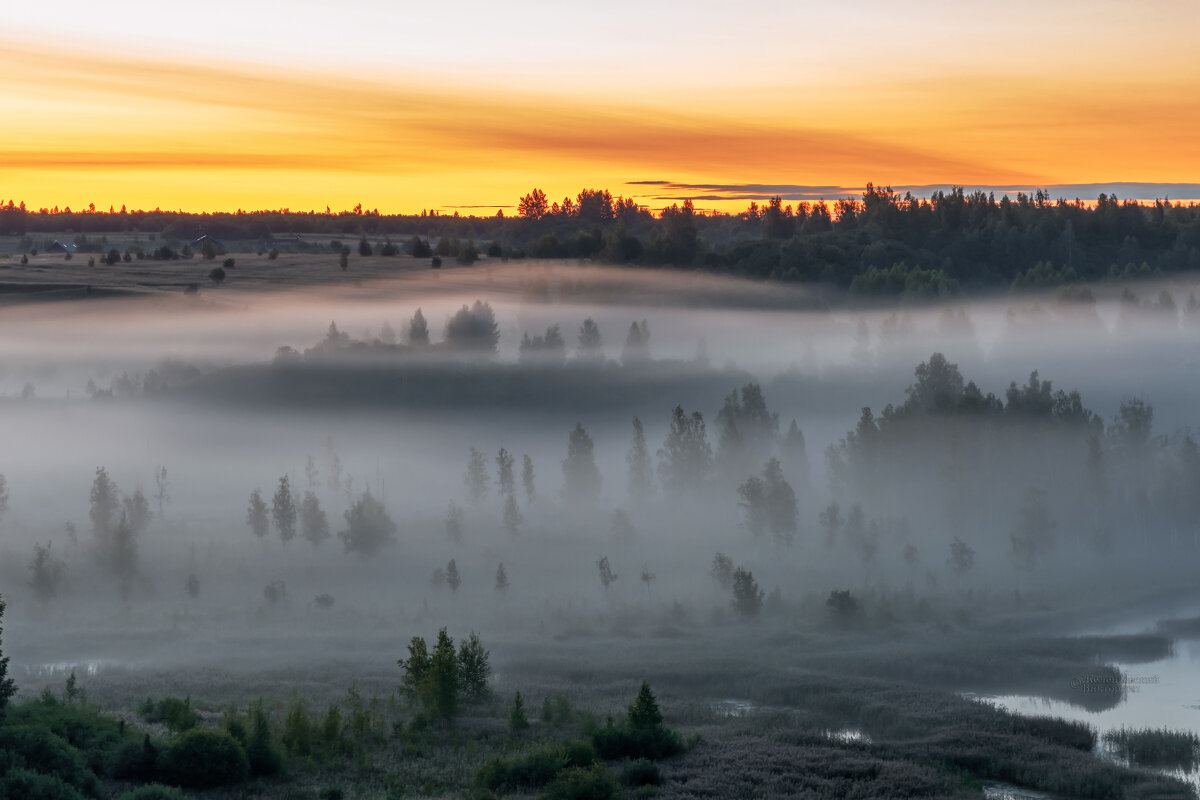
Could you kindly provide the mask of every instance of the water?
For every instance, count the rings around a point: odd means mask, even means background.
[[[1085,723],[1098,733],[1096,756],[1120,762],[1120,758],[1106,747],[1103,741],[1104,734],[1123,728],[1138,729],[1151,728],[1193,732],[1200,735],[1200,631],[1176,639],[1170,657],[1150,663],[1114,663],[1123,677],[1117,682],[1084,673],[1072,679],[1071,694],[1080,698],[1078,703],[1031,695],[967,695],[973,698],[1025,716],[1051,716]],[[1147,624],[1143,621],[1127,621],[1099,630],[1087,630],[1088,635],[1143,632],[1156,629],[1155,623]],[[1192,769],[1160,769],[1163,773],[1176,777],[1190,784],[1200,793],[1200,773]],[[1087,694],[1113,694],[1119,701],[1102,710],[1089,710],[1086,706]]]

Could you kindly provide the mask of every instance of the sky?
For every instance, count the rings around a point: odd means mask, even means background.
[[[0,15],[0,199],[41,206],[161,208],[188,210],[374,208],[386,213],[435,209],[491,214],[538,186],[555,200],[588,188],[605,188],[655,208],[689,197],[700,207],[733,211],[776,194],[798,199],[856,194],[867,182],[922,191],[953,185],[1010,191],[1046,186],[1067,197],[1116,191],[1122,197],[1200,198],[1200,3],[1190,0],[968,3],[946,0],[812,2],[765,0],[741,8],[729,2],[629,0],[584,5],[545,0],[406,2],[386,0],[209,1],[201,5],[144,0],[14,0]]]

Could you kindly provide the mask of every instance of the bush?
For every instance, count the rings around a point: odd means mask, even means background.
[[[61,737],[44,728],[18,724],[0,728],[0,753],[7,753],[12,765],[20,765],[31,771],[55,776],[64,782],[88,794],[94,793],[97,783],[96,775],[89,769],[83,754]],[[13,797],[28,796],[13,793]]]
[[[250,712],[250,729],[245,751],[251,773],[255,776],[270,776],[280,773],[283,765],[283,754],[273,740],[269,721],[261,700],[251,705]]]
[[[431,267],[436,269],[441,268],[442,264],[442,259],[438,256],[433,256],[431,260]]]
[[[220,267],[218,267],[211,270],[208,275],[209,279],[215,284],[218,285],[222,283],[226,277],[226,273],[224,269]]]
[[[107,253],[104,260],[107,265],[111,266],[117,263],[121,258],[120,252],[115,249],[110,249]]]
[[[267,254],[269,260],[275,260],[278,258],[279,252],[277,248],[272,248]]]
[[[150,738],[149,734],[145,734],[142,741],[131,740],[120,746],[113,757],[110,773],[114,778],[122,780],[145,781],[153,779],[157,774],[159,758],[159,751]]]
[[[16,800],[84,800],[84,795],[55,775],[44,774],[21,768],[15,768],[6,772],[0,779],[0,798]]]
[[[174,733],[182,733],[197,726],[199,719],[190,705],[190,696],[181,700],[177,698],[164,698],[156,702],[148,698],[139,705],[138,712],[140,717],[146,722],[163,724]]]
[[[638,759],[626,763],[621,772],[620,783],[627,787],[634,788],[644,786],[660,786],[663,780],[660,768],[653,762],[646,759]]]
[[[221,266],[225,269],[233,269],[235,266],[235,258],[225,258]]]
[[[544,800],[606,800],[616,796],[619,789],[617,784],[601,765],[597,764],[589,768],[571,767],[563,771],[547,788]]]
[[[149,784],[119,796],[116,800],[187,800],[186,796],[179,789],[158,784]]]
[[[212,730],[196,729],[184,734],[165,754],[163,774],[170,782],[188,787],[203,788],[231,785],[244,781],[250,773],[250,766],[245,752],[240,744],[227,733]]]
[[[489,790],[534,789],[543,787],[555,778],[558,773],[566,767],[566,759],[561,749],[556,747],[548,747],[531,751],[524,756],[510,760],[497,757],[489,759],[477,770],[475,780],[478,785]]]

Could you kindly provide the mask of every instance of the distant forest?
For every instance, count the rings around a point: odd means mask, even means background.
[[[939,191],[926,200],[869,185],[859,199],[787,205],[779,197],[737,213],[701,213],[688,200],[655,214],[632,200],[589,188],[555,203],[537,188],[520,199],[516,215],[481,217],[423,212],[419,215],[388,215],[358,207],[351,211],[297,212],[288,210],[200,214],[164,211],[26,209],[23,203],[0,204],[0,235],[23,237],[22,246],[38,247],[39,236],[68,233],[82,249],[103,251],[102,233],[150,233],[177,247],[206,235],[225,241],[258,242],[260,249],[313,249],[313,242],[288,238],[303,235],[351,236],[360,240],[359,254],[450,256],[470,264],[478,254],[494,258],[578,258],[622,264],[694,268],[760,279],[818,282],[840,287],[861,298],[937,299],[966,291],[1063,287],[1086,281],[1148,277],[1200,269],[1200,206],[1158,202],[1144,204],[1101,195],[1095,205],[1053,200],[1042,191],[997,199],[992,194]]]

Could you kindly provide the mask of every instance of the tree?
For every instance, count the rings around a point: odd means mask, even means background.
[[[165,518],[164,511],[164,504],[170,499],[168,478],[165,466],[160,466],[155,467],[155,493],[154,497],[156,501],[160,519]]]
[[[491,694],[490,681],[491,670],[489,662],[489,652],[484,649],[477,634],[472,631],[467,639],[460,642],[458,654],[458,683],[462,701],[470,706],[487,701]]]
[[[588,363],[599,363],[603,361],[604,355],[601,333],[596,323],[590,318],[586,318],[582,324],[578,336],[578,343],[576,354],[578,360]]]
[[[509,534],[515,536],[519,531],[520,526],[524,520],[523,516],[520,512],[514,495],[510,494],[506,496],[503,514],[503,523],[506,530]]]
[[[438,718],[449,722],[457,715],[459,703],[459,679],[458,660],[452,639],[443,627],[438,633],[437,642],[430,657],[428,669],[422,684],[421,696],[424,707]]]
[[[409,659],[399,659],[397,663],[402,671],[401,687],[400,691],[410,703],[417,703],[420,699],[421,688],[430,666],[430,658],[425,641],[420,637],[414,636],[408,646]]]
[[[635,731],[655,730],[663,724],[663,718],[653,693],[648,682],[643,681],[634,703],[628,708],[627,717],[630,728]]]
[[[511,497],[515,494],[514,458],[505,448],[501,447],[496,457],[497,471],[497,484],[501,496]]]
[[[424,346],[429,344],[429,332],[426,320],[420,308],[418,308],[409,322],[407,336],[407,341],[410,346]]]
[[[365,235],[363,235],[358,245],[358,252],[361,257],[368,257],[373,255],[373,250],[372,246],[368,241]]]
[[[461,584],[461,578],[454,558],[448,562],[445,574],[447,585],[451,588],[452,592],[456,593]]]
[[[508,590],[510,584],[502,562],[498,564],[496,572],[494,590],[502,594]]]
[[[105,467],[97,467],[94,480],[90,495],[90,505],[89,516],[92,526],[94,535],[101,549],[105,548],[111,536],[115,515],[120,506],[117,487],[110,479]]]
[[[150,506],[139,486],[132,495],[122,499],[122,509],[128,521],[134,535],[139,535],[145,531],[149,524],[151,517]]]
[[[949,363],[942,353],[933,353],[928,362],[923,362],[916,367],[915,372],[916,382],[907,389],[908,398],[904,408],[915,409],[926,412],[943,412],[953,408],[958,404],[964,393],[964,380],[956,365]]]
[[[226,278],[226,273],[224,267],[214,267],[208,274],[209,279],[216,285],[220,285]]]
[[[798,528],[798,512],[796,495],[792,487],[784,477],[780,462],[772,457],[763,469],[764,496],[767,522],[769,529],[778,542],[791,543]]]
[[[29,583],[30,587],[39,600],[44,603],[48,602],[57,596],[62,580],[65,567],[61,559],[56,558],[51,551],[52,542],[48,542],[45,546],[35,542],[34,555],[29,565],[31,575]]]
[[[570,505],[593,505],[599,496],[601,485],[601,476],[595,463],[593,441],[581,424],[579,422],[569,434],[567,457],[562,463],[564,479],[564,497]]]
[[[463,528],[464,514],[462,509],[452,499],[448,505],[445,517],[445,530],[447,537],[450,541],[458,543],[462,541],[463,537]]]
[[[710,570],[710,576],[716,581],[720,588],[727,591],[731,589],[733,585],[734,566],[731,558],[723,553],[719,552],[714,555]]]
[[[632,443],[626,455],[626,460],[628,468],[628,489],[630,500],[636,504],[643,503],[654,495],[654,481],[653,466],[646,442],[642,422],[635,416],[632,421],[633,429]]]
[[[280,478],[278,487],[273,497],[272,512],[272,519],[281,539],[285,543],[290,542],[296,535],[297,510],[290,489],[290,478],[285,475]]]
[[[761,609],[764,594],[755,581],[752,572],[740,567],[734,570],[732,578],[733,608],[740,615],[744,617],[752,617],[757,615]]]
[[[15,681],[8,675],[9,657],[4,654],[2,645],[3,625],[3,616],[6,609],[4,598],[0,594],[0,718],[2,718],[6,707],[9,701],[16,693]]]
[[[1038,558],[1054,548],[1054,529],[1058,526],[1049,516],[1045,489],[1029,488],[1026,505],[1020,509],[1020,519],[1017,527],[1010,535],[1011,549],[1010,554],[1018,567],[1027,569],[1033,566]]]
[[[260,539],[265,538],[269,530],[269,523],[267,507],[262,498],[261,491],[257,488],[251,493],[246,517],[246,521],[254,535]]]
[[[525,712],[523,700],[520,692],[518,690],[515,694],[513,704],[509,716],[509,725],[511,730],[515,733],[519,733],[529,728],[530,724]]]
[[[337,535],[342,540],[346,554],[353,551],[364,557],[375,555],[383,547],[395,543],[397,527],[382,504],[374,498],[368,488],[358,499],[353,506],[344,512],[348,528]]]
[[[349,252],[348,248],[342,250],[339,254],[339,268],[344,272],[348,270],[349,262]]]
[[[532,505],[535,501],[536,497],[535,482],[535,475],[533,462],[529,454],[524,454],[523,460],[522,483],[528,505]]]
[[[681,406],[676,406],[672,413],[672,419],[669,432],[663,446],[658,452],[659,463],[658,476],[665,492],[677,496],[689,491],[700,492],[707,482],[712,466],[712,452],[706,436],[706,430],[702,415],[697,411],[687,416]]]
[[[415,234],[409,241],[408,249],[411,255],[415,258],[430,258],[433,254],[433,250],[428,242]]]
[[[486,497],[488,489],[488,479],[484,454],[473,447],[471,449],[465,477],[465,485],[470,499],[473,504],[478,504]]]
[[[966,575],[973,567],[975,552],[968,544],[958,537],[955,537],[950,546],[950,554],[947,562],[959,577]]]
[[[596,563],[600,580],[606,593],[608,592],[610,585],[619,577],[612,571],[607,555],[599,559]]]
[[[211,238],[206,236],[202,244],[202,257],[207,260],[214,260],[217,254],[216,249]],[[109,261],[110,265],[115,262]]]
[[[561,366],[565,361],[566,346],[558,324],[549,327],[544,335],[535,336],[530,338],[528,334],[523,335],[519,348],[519,362],[524,363],[535,363]]]
[[[759,463],[773,447],[778,435],[778,415],[769,412],[760,385],[751,382],[740,389],[740,394],[736,391],[727,396],[717,416],[717,426],[719,430],[717,461],[725,475],[731,478],[744,475],[751,464]]]
[[[315,547],[331,536],[329,524],[325,511],[321,508],[319,500],[315,492],[310,489],[305,492],[302,499],[299,512],[301,535]]]
[[[476,300],[472,306],[463,305],[451,318],[447,323],[445,337],[447,344],[456,349],[490,356],[494,354],[499,340],[499,329],[491,306],[487,303]]]
[[[632,322],[622,352],[622,364],[627,365],[644,363],[649,360],[649,349],[650,335],[647,321],[643,319],[642,323]]]
[[[819,522],[826,532],[826,547],[832,547],[836,540],[839,532],[844,523],[838,503],[831,503],[819,516]]]
[[[534,188],[530,193],[519,199],[518,206],[518,212],[519,216],[528,219],[536,220],[540,219],[548,213],[549,207],[546,195],[542,190]]]

